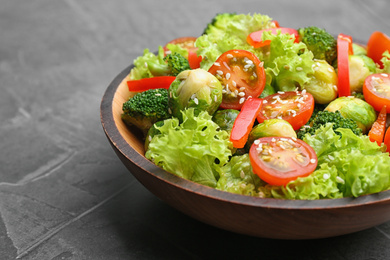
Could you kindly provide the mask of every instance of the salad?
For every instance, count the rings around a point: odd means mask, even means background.
[[[301,28],[286,28],[265,14],[250,14],[220,13],[215,16],[199,37],[184,37],[176,39],[159,48],[155,53],[145,49],[143,54],[136,58],[128,77],[129,98],[123,105],[122,120],[130,126],[135,126],[143,133],[145,140],[145,157],[167,171],[183,178],[224,191],[245,195],[266,198],[295,199],[315,199],[353,197],[384,191],[390,188],[390,129],[387,122],[387,115],[390,111],[390,38],[382,32],[374,32],[365,46],[355,43],[351,36],[340,33],[335,37],[324,29],[313,26]]]

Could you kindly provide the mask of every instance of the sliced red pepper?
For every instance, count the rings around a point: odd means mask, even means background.
[[[188,51],[188,61],[191,69],[196,69],[200,68],[200,64],[202,60],[202,57],[197,55],[196,52],[192,51]]]
[[[248,43],[255,48],[259,48],[268,45],[270,45],[271,41],[272,40],[267,40],[263,41],[262,36],[264,31],[270,31],[273,33],[271,34],[276,34],[280,31],[283,35],[287,33],[295,36],[295,38],[294,42],[299,42],[299,36],[297,30],[296,30],[292,28],[279,27],[277,28],[266,29],[254,32],[248,35],[247,40]]]
[[[371,129],[368,134],[370,141],[375,142],[380,146],[382,144],[384,137],[386,129],[386,123],[387,115],[386,106],[383,106],[379,114],[378,115],[377,119],[372,126]]]
[[[337,63],[338,69],[338,91],[339,97],[344,96],[350,96],[351,94],[350,88],[349,71],[349,55],[353,55],[352,41],[352,37],[344,34],[339,34],[337,40],[337,59],[338,65]]]
[[[384,138],[384,143],[386,146],[387,147],[386,152],[390,153],[390,126],[386,131]]]
[[[127,81],[127,83],[129,91],[134,92],[141,92],[145,91],[149,89],[154,89],[163,88],[168,89],[171,84],[176,78],[177,77],[171,76],[160,76],[158,77],[146,78],[138,80],[133,80]]]
[[[262,106],[262,99],[256,98],[248,98],[242,107],[240,112],[234,122],[231,132],[230,136],[230,140],[235,148],[243,148],[247,142],[248,136],[254,124],[256,117],[260,111]]]

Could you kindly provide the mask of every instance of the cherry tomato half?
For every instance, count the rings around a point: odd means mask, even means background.
[[[373,106],[376,111],[380,111],[383,106],[387,106],[387,113],[390,113],[390,74],[383,73],[379,74],[372,74],[367,77],[363,85],[363,94],[366,102]]]
[[[208,71],[216,77],[221,83],[223,87],[223,99],[220,107],[226,109],[241,109],[246,99],[250,97],[258,97],[262,92],[265,86],[266,78],[262,62],[251,52],[244,50],[231,50],[222,54]]]
[[[283,35],[287,33],[295,36],[295,38],[294,42],[299,42],[299,36],[298,31],[292,28],[279,27],[277,28],[266,29],[254,32],[248,35],[247,40],[248,43],[252,46],[256,48],[262,47],[270,44],[271,41],[269,40],[264,41],[262,40],[262,36],[264,31],[270,31],[273,33],[271,34],[276,34],[280,31]]]
[[[188,57],[185,57],[188,59],[190,67],[193,69],[196,69],[200,67],[200,63],[202,59],[202,57],[201,56],[197,56],[196,51],[197,51],[197,47],[195,47],[195,42],[197,38],[195,37],[180,37],[169,42],[163,47],[166,55],[170,52],[169,51],[167,47],[168,44],[173,44],[178,45],[182,48],[187,50],[188,52]]]
[[[264,137],[256,140],[252,145],[249,152],[251,164],[254,173],[258,175],[262,180],[272,185],[286,185],[287,183],[300,177],[304,177],[309,175],[317,168],[317,156],[313,148],[303,141],[299,139],[288,137]]]
[[[315,102],[313,96],[305,91],[291,91],[289,92],[279,92],[268,96],[264,98],[262,108],[260,112],[257,117],[258,122],[261,123],[268,119],[272,119],[277,118],[285,120],[290,123],[294,130],[299,130],[302,126],[306,124],[310,118],[313,112]]]
[[[383,65],[381,61],[382,55],[387,49],[390,53],[390,37],[383,33],[378,31],[372,33],[367,43],[367,56],[373,59],[374,61],[375,62],[379,64],[382,69]]]

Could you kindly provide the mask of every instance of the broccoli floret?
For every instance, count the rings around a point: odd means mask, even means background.
[[[165,63],[155,62],[150,60],[145,62],[147,65],[149,69],[153,76],[176,76],[181,72],[185,70],[189,70],[191,69],[188,61],[185,57],[178,53],[172,53],[174,54],[170,54],[166,55],[163,59]]]
[[[234,13],[217,13],[213,18],[210,23],[208,23],[206,28],[204,30],[203,34],[208,34],[214,30],[213,28],[215,28],[220,29],[221,23],[224,28],[224,22],[223,22],[226,18],[229,19],[238,14]]]
[[[297,138],[302,139],[308,133],[313,136],[318,128],[319,129],[321,126],[325,126],[328,122],[333,124],[332,129],[335,130],[339,128],[344,128],[351,129],[354,134],[358,135],[362,134],[362,130],[358,126],[356,122],[351,119],[344,118],[339,111],[331,112],[325,110],[317,113],[317,114],[310,124],[310,126],[303,126],[297,133]],[[335,132],[337,135],[341,133]]]
[[[131,98],[123,104],[122,108],[123,112],[121,116],[123,121],[128,125],[132,126],[133,125],[140,129],[145,135],[152,125],[158,121],[166,119],[171,117],[169,112],[168,105],[168,91],[165,89],[151,89],[146,91],[138,93]]]
[[[308,48],[313,54],[315,59],[326,60],[331,65],[337,57],[337,40],[330,34],[323,29],[313,26],[309,27],[303,28],[298,29],[298,33],[299,35],[300,41],[306,44]]]

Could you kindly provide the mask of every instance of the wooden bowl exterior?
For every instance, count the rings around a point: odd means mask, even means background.
[[[124,124],[120,117],[122,105],[129,95],[126,83],[126,78],[132,66],[131,65],[116,77],[108,88],[102,100],[101,107],[101,122],[106,135],[115,152],[129,170],[145,187],[159,198],[178,210],[200,221],[222,229],[242,234],[259,237],[279,239],[309,239],[331,237],[351,233],[372,227],[390,220],[390,191],[354,198],[332,199],[310,201],[300,200],[286,200],[257,198],[224,192],[183,179],[165,171],[155,165],[144,157],[144,145],[141,133],[136,129],[131,129]]]

